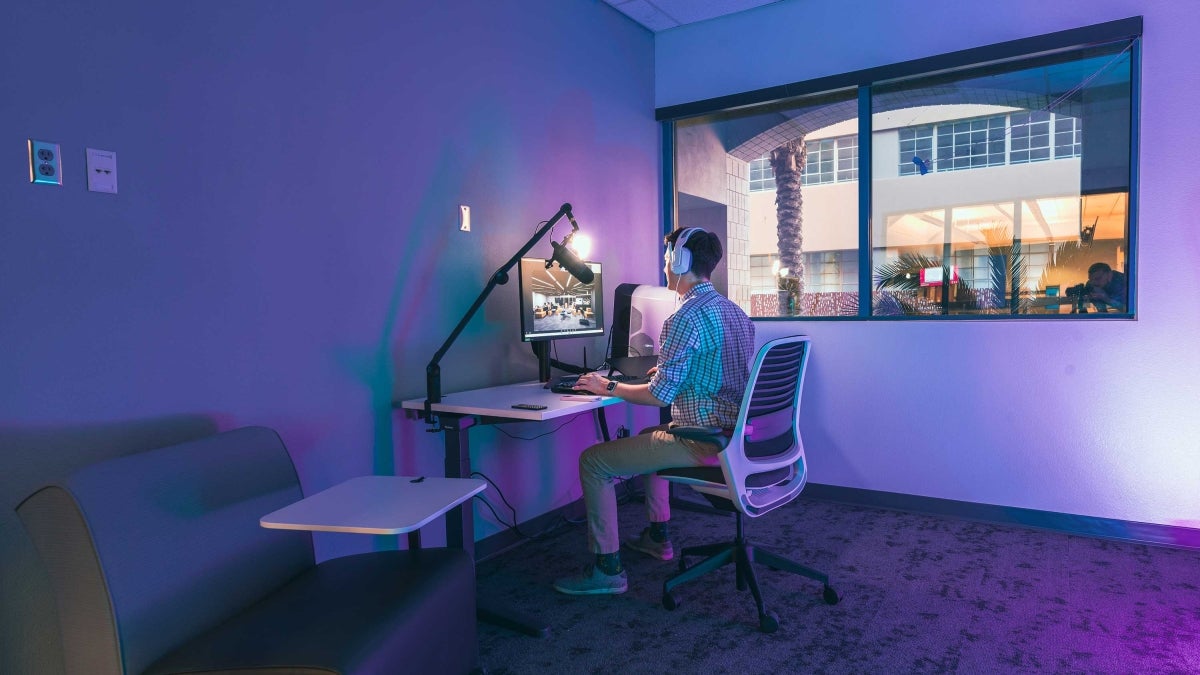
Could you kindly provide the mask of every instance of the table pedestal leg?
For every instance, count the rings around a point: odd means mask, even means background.
[[[443,415],[443,425],[445,429],[445,475],[449,477],[462,478],[470,476],[471,471],[468,438],[468,429],[476,423],[474,416],[461,416]],[[480,601],[477,596],[477,619],[481,621],[536,637],[546,637],[550,628],[543,622],[506,606]],[[465,549],[474,561],[473,505],[469,501],[446,514],[447,546]]]

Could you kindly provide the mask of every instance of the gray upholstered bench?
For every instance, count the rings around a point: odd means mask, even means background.
[[[99,674],[166,673],[458,673],[472,671],[477,662],[474,565],[465,551],[450,549],[375,552],[338,558],[315,565],[310,533],[261,529],[259,517],[302,498],[295,469],[278,435],[270,429],[250,426],[197,441],[97,463],[31,495],[17,509],[46,566],[55,591],[68,673]]]

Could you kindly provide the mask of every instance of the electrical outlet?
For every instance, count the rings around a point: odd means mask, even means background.
[[[467,232],[471,232],[470,207],[466,205],[459,205],[460,212],[459,227],[460,231]]]
[[[28,143],[30,168],[30,180],[34,183],[61,185],[62,183],[60,148],[58,144],[29,139]]]

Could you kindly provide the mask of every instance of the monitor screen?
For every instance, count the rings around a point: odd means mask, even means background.
[[[547,269],[545,258],[522,258],[519,267],[519,283],[522,341],[531,341],[577,337],[600,336],[604,334],[603,298],[601,264],[596,262],[585,262],[594,273],[593,282],[584,284],[556,264]]]

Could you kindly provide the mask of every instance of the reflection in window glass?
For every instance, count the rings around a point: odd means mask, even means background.
[[[1100,262],[1123,274],[1128,258],[1128,223],[1130,92],[1130,57],[1124,44],[1032,66],[1014,64],[977,74],[945,75],[876,87],[872,90],[872,126],[874,147],[897,147],[900,161],[878,162],[872,177],[872,315],[978,315],[1127,311],[1127,307],[1086,302],[1089,266]]]

